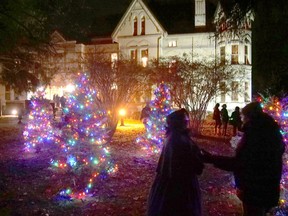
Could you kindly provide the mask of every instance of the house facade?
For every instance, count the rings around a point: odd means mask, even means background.
[[[110,38],[93,38],[89,44],[76,43],[78,41],[67,41],[59,32],[54,32],[52,36],[59,59],[57,63],[59,67],[54,79],[46,90],[48,98],[52,100],[55,95],[62,96],[66,91],[71,81],[70,76],[77,71],[86,71],[85,58],[89,53],[104,52],[112,61],[119,58],[127,58],[133,60],[146,67],[151,59],[158,59],[162,57],[181,56],[185,53],[190,54],[196,59],[208,58],[215,59],[220,61],[224,60],[229,64],[244,68],[245,72],[245,78],[237,79],[229,83],[223,83],[231,86],[232,92],[220,94],[209,104],[208,110],[212,110],[216,103],[226,103],[229,110],[234,110],[235,106],[243,107],[247,103],[251,101],[251,82],[252,78],[251,73],[251,17],[247,15],[247,20],[243,23],[244,29],[245,37],[230,37],[226,31],[227,20],[226,16],[231,9],[231,5],[225,1],[221,0],[217,2],[210,0],[196,0],[184,3],[173,3],[157,2],[150,0],[132,0],[126,11],[115,27]],[[11,101],[16,99],[10,96]],[[4,99],[4,105],[8,101]],[[220,31],[220,35],[215,33]]]

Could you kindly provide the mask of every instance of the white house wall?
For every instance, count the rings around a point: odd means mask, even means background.
[[[213,33],[195,33],[193,34],[178,34],[168,35],[163,39],[162,54],[163,57],[173,56],[175,55],[182,56],[184,52],[185,53],[188,54],[192,54],[194,59],[200,59],[204,57],[207,58],[215,58],[215,41],[213,35]],[[173,47],[169,47],[169,42],[173,42],[171,41],[176,41],[177,46]]]

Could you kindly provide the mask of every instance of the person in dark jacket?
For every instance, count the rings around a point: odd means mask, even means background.
[[[221,119],[219,107],[220,105],[221,104],[217,103],[216,104],[213,111],[213,120],[215,120],[215,136],[216,134],[221,135],[220,131],[221,127]]]
[[[147,123],[147,121],[149,117],[151,112],[151,107],[150,109],[149,103],[146,103],[145,107],[143,108],[141,112],[140,119],[143,123],[145,126]]]
[[[234,174],[238,197],[242,201],[244,216],[264,216],[267,211],[278,204],[280,191],[280,182],[282,171],[282,156],[285,149],[283,139],[279,127],[272,117],[262,111],[261,105],[257,102],[252,102],[244,107],[242,110],[242,114],[244,115],[243,136],[237,146],[236,153],[234,157],[221,156],[217,155],[213,155],[203,150],[203,158],[206,162],[214,164],[218,168],[228,171],[232,171]]]
[[[229,121],[230,123],[233,127],[233,136],[236,136],[237,131],[241,131],[242,122],[241,118],[240,109],[237,105],[232,113]]]
[[[147,216],[201,216],[201,195],[197,176],[202,173],[204,166],[200,158],[200,151],[196,144],[192,140],[189,135],[189,131],[188,124],[189,120],[187,111],[185,109],[181,109],[170,114],[167,118],[167,137],[161,153],[156,172],[157,172],[154,182],[151,188],[148,200],[148,207]]]
[[[220,112],[221,118],[221,123],[223,127],[222,128],[222,135],[225,136],[226,136],[228,123],[229,119],[229,117],[228,112],[226,108],[228,107],[226,106],[228,105],[224,104],[223,103],[222,108]]]

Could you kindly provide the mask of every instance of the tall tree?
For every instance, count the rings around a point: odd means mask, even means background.
[[[120,108],[127,108],[128,103],[130,103],[135,99],[135,95],[142,90],[145,89],[145,82],[148,78],[148,74],[144,72],[146,69],[139,65],[135,62],[127,60],[116,60],[113,62],[103,54],[97,53],[93,55],[91,53],[88,59],[87,64],[88,68],[91,73],[91,81],[97,90],[98,92],[98,103],[106,110],[110,111],[110,121],[108,122],[111,129],[111,136],[114,134],[119,118],[118,112]]]
[[[159,61],[154,61],[153,66],[154,76],[152,77],[156,80],[161,80],[168,84],[171,90],[171,97],[174,104],[180,108],[183,107],[189,111],[191,120],[191,126],[195,134],[201,133],[200,129],[206,114],[208,104],[217,96],[222,93],[226,93],[231,92],[232,88],[231,82],[237,77],[238,81],[240,81],[245,78],[245,73],[241,66],[236,68],[230,65],[216,62],[213,60],[193,60],[191,55],[186,54],[181,57],[164,58]]]
[[[43,82],[48,81],[47,73],[41,66],[40,62],[47,57],[46,54],[51,52],[49,44],[49,37],[50,31],[47,24],[47,13],[41,9],[41,2],[36,0],[30,0],[24,1],[18,0],[12,1],[6,0],[2,0],[0,6],[0,53],[1,75],[1,82],[10,86],[19,93],[34,89],[34,87],[38,85],[41,80]]]

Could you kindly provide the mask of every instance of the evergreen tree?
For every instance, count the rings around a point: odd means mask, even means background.
[[[150,111],[149,116],[146,120],[145,124],[145,128],[146,132],[143,136],[137,138],[136,142],[143,146],[143,148],[150,153],[158,153],[161,151],[165,137],[166,131],[166,118],[172,111],[171,101],[170,90],[166,84],[162,83],[157,87],[154,93],[155,97],[156,98],[149,103]]]
[[[89,76],[87,73],[81,74],[79,72],[75,85],[75,91],[70,94],[66,102],[66,106],[63,110],[64,114],[64,121],[62,129],[62,135],[58,138],[62,149],[60,153],[51,163],[54,167],[61,168],[63,174],[69,174],[69,179],[63,180],[68,186],[60,192],[61,195],[71,197],[80,198],[90,193],[94,183],[98,180],[104,179],[111,173],[117,169],[117,165],[114,165],[110,157],[109,148],[107,145],[107,138],[108,131],[106,127],[107,121],[108,119],[105,111],[99,109],[96,102],[97,94],[90,83]]]
[[[29,152],[37,152],[41,151],[41,149],[47,145],[51,145],[54,141],[54,130],[52,126],[53,114],[52,106],[50,105],[49,100],[44,98],[45,94],[43,90],[38,90],[32,98],[31,101],[31,105],[30,110],[29,117],[25,126],[23,134],[24,142],[25,146],[25,150]]]

